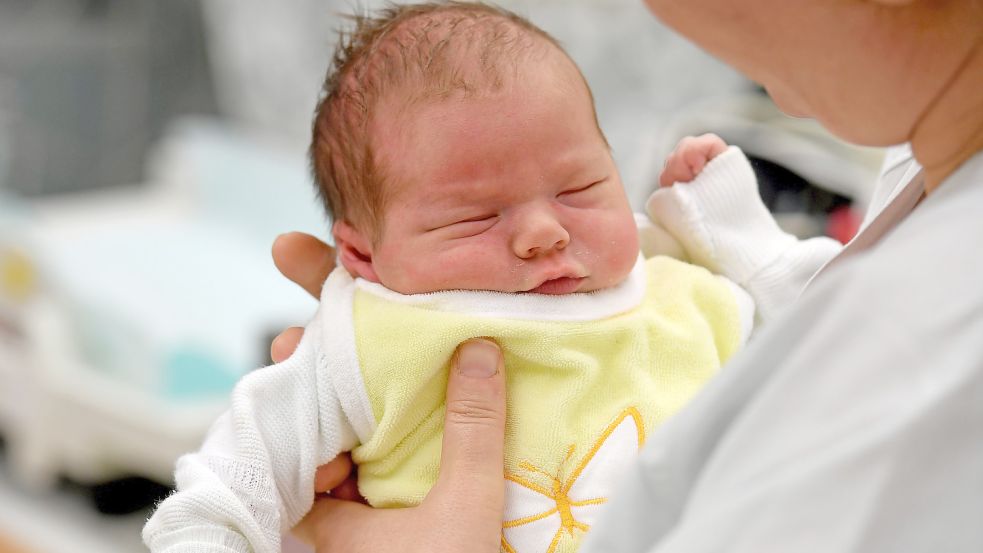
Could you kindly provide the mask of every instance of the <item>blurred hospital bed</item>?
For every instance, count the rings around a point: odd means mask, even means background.
[[[6,5],[37,6],[36,11],[72,4],[89,19],[104,14],[85,49],[61,44],[73,57],[57,60],[45,38],[67,36],[69,23],[47,33],[13,32],[14,23],[0,21],[0,262],[0,434],[6,445],[0,480],[0,533],[16,526],[38,552],[138,551],[140,518],[127,519],[127,539],[82,514],[73,531],[37,537],[44,526],[28,513],[49,513],[51,526],[67,528],[69,517],[51,503],[34,502],[64,476],[87,485],[136,474],[168,485],[175,457],[198,444],[237,377],[265,363],[270,336],[284,326],[305,323],[315,302],[277,274],[267,252],[277,233],[299,229],[325,237],[327,227],[310,185],[305,157],[312,110],[336,40],[333,32],[354,3],[347,0],[183,0],[179,3],[201,16],[217,115],[162,121],[146,156],[129,146],[151,139],[137,132],[156,120],[138,112],[154,106],[154,85],[199,90],[199,81],[160,83],[142,73],[138,53],[155,51],[140,32],[167,33],[167,28],[149,24],[165,10],[153,0],[27,0]],[[653,187],[664,156],[684,134],[714,131],[758,157],[786,166],[816,185],[864,203],[880,153],[846,147],[807,122],[787,119],[745,79],[658,25],[639,0],[506,0],[501,4],[531,18],[563,43],[591,83],[599,116],[634,206],[640,208]],[[45,142],[53,135],[63,141],[75,135],[93,164],[113,168],[113,159],[139,157],[143,182],[91,182],[101,190],[58,195],[40,189],[40,171],[19,171],[17,167],[50,168],[45,177],[60,179],[57,190],[72,190],[71,175],[82,174],[87,162],[61,167],[56,154],[72,144]],[[73,89],[30,88],[87,78],[76,62],[104,44],[118,62],[104,62],[106,81],[86,91],[134,87],[108,98],[84,96],[105,111],[75,113]],[[34,46],[60,79],[45,81],[28,58]],[[143,22],[141,28],[112,31],[123,13]],[[103,144],[82,125],[105,119],[95,130],[116,133]],[[78,123],[79,127],[42,127],[60,118]],[[30,120],[30,113],[54,114],[50,120]],[[181,45],[181,36],[168,36],[167,45]],[[30,191],[26,198],[14,196],[9,190]],[[360,2],[370,9],[381,1]]]

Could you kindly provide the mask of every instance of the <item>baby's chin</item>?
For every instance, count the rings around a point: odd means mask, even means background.
[[[631,271],[630,269],[607,275],[590,275],[582,277],[562,277],[545,281],[538,284],[522,284],[493,282],[455,282],[449,281],[424,283],[390,282],[383,278],[379,283],[389,289],[404,295],[412,295],[452,291],[484,291],[508,293],[532,293],[548,295],[566,295],[570,294],[596,292],[617,286],[626,280]]]

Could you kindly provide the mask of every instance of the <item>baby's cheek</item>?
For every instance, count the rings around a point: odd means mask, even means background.
[[[456,252],[446,264],[448,275],[453,282],[452,288],[460,288],[505,291],[513,291],[515,287],[511,283],[515,270],[498,253],[495,248],[489,246],[470,248],[466,251]]]
[[[638,239],[633,216],[629,219],[630,226],[624,224],[625,219],[619,210],[597,210],[585,220],[585,225],[579,228],[578,239],[574,245],[573,253],[588,267],[591,275],[587,291],[603,289],[621,283],[631,270],[638,255]]]
[[[433,291],[440,288],[440,278],[445,274],[440,268],[441,263],[434,252],[423,249],[415,249],[407,248],[394,255],[388,255],[381,259],[376,258],[376,269],[382,284],[387,287],[403,294],[412,294]]]
[[[619,218],[620,223],[614,227],[615,231],[609,234],[606,263],[609,268],[610,278],[618,283],[629,274],[636,261],[639,253],[638,230],[633,218],[624,223],[624,218]]]
[[[493,254],[490,248],[476,242],[472,244],[438,248],[423,258],[418,258],[407,264],[405,280],[412,285],[416,293],[455,289],[471,289],[510,290],[505,284],[509,271]]]

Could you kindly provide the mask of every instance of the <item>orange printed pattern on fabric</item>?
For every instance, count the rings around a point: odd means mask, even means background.
[[[526,475],[506,473],[506,489],[507,515],[503,524],[502,549],[509,553],[554,553],[565,536],[577,540],[577,532],[584,533],[590,529],[590,524],[596,517],[598,507],[606,502],[614,477],[643,445],[645,436],[642,416],[635,407],[627,407],[607,427],[567,476],[563,476],[573,457],[576,447],[571,443],[556,470],[551,472],[528,462],[520,462],[519,467]],[[518,509],[529,509],[531,514],[515,516]]]

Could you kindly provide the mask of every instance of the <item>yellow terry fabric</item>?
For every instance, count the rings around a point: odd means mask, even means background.
[[[506,471],[549,489],[549,477],[529,470],[532,465],[561,473],[573,470],[569,460],[582,459],[617,417],[637,411],[644,435],[683,405],[741,345],[738,307],[729,286],[703,269],[667,258],[647,260],[648,287],[642,303],[635,309],[603,320],[570,322],[494,319],[398,304],[358,290],[353,305],[357,352],[368,396],[378,425],[372,438],[352,451],[358,465],[360,490],[373,506],[392,507],[418,504],[436,482],[442,433],[446,376],[453,351],[462,340],[478,336],[492,336],[504,350],[508,392],[508,413],[506,437]],[[573,539],[570,546],[553,550],[571,550],[579,539]]]

